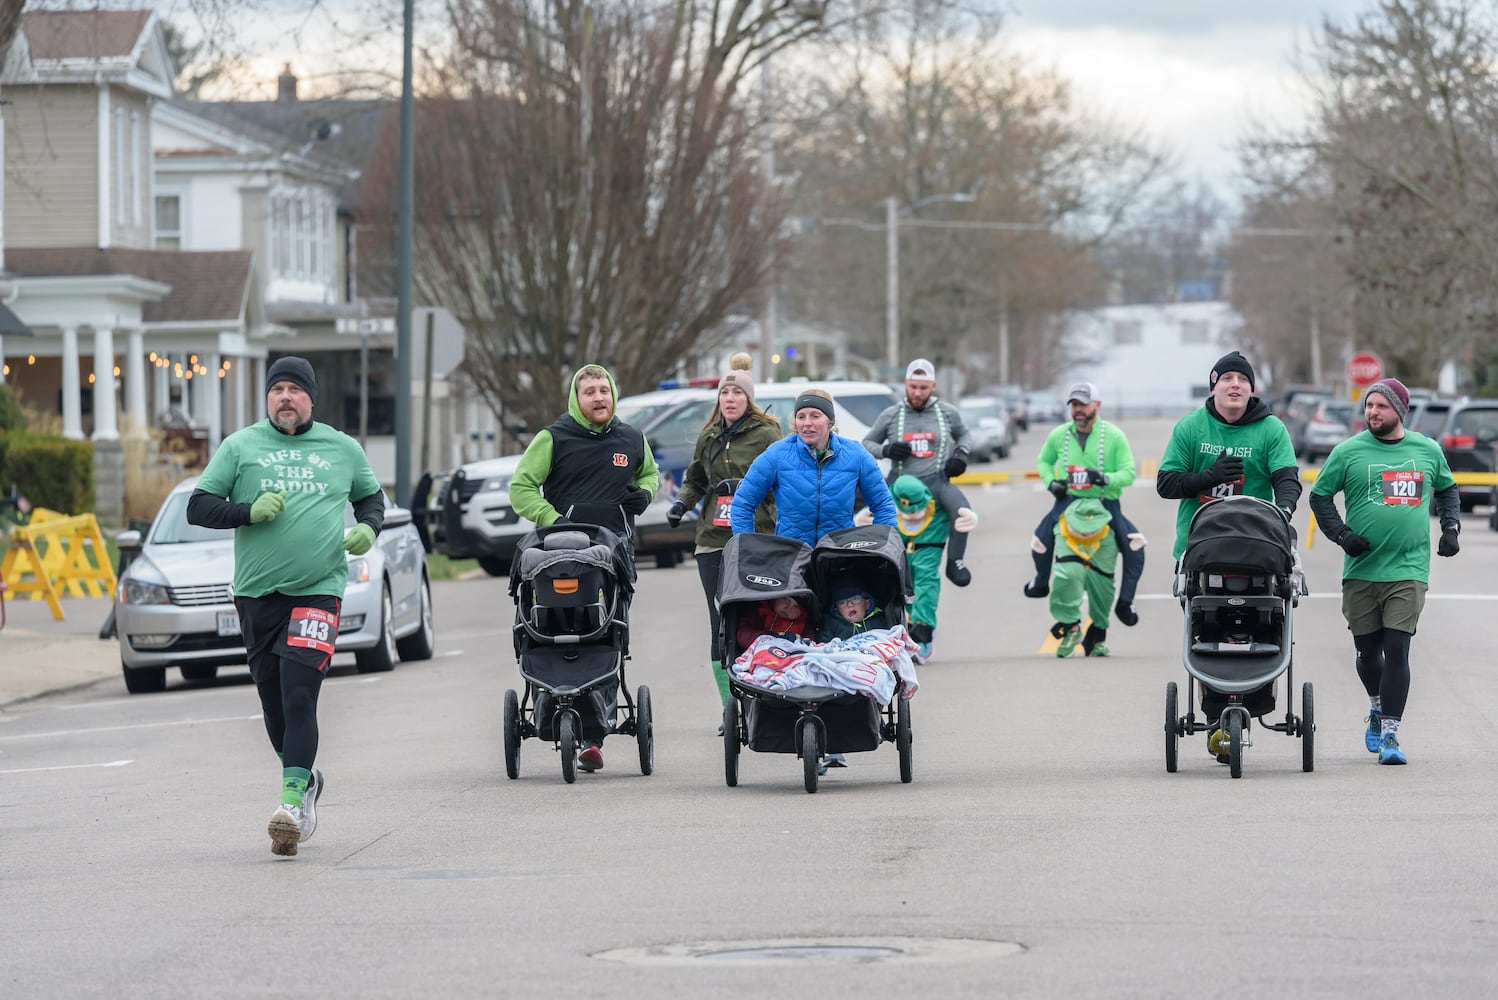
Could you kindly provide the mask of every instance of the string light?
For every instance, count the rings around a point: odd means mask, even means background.
[[[88,383],[91,385],[95,384],[96,378],[96,373],[90,372],[88,376]]]
[[[160,361],[156,352],[152,351],[149,355],[149,360],[154,364]]]
[[[9,376],[11,371],[10,364],[4,364],[3,367],[0,367],[0,375]]]
[[[28,356],[28,365],[35,365],[36,361],[36,355],[32,354]]]
[[[121,374],[121,370],[120,366],[116,365],[113,369],[113,375],[118,378]]]

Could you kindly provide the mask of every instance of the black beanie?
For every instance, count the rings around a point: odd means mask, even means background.
[[[1247,376],[1252,390],[1255,386],[1256,381],[1253,368],[1246,358],[1239,352],[1233,351],[1219,359],[1214,365],[1209,377],[1209,388],[1215,387],[1221,375],[1230,372],[1237,372]]]
[[[266,383],[267,390],[279,381],[289,381],[303,387],[312,403],[316,405],[317,389],[316,377],[310,363],[303,358],[294,356],[285,356],[275,361],[267,372]]]
[[[830,421],[835,421],[834,403],[825,393],[818,391],[809,391],[803,393],[796,398],[792,411],[792,416],[804,408],[815,408],[824,413]]]

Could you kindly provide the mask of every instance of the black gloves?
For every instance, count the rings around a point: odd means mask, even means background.
[[[1443,526],[1437,550],[1437,555],[1443,557],[1450,557],[1459,553],[1458,537],[1460,528],[1459,522],[1449,522]]]
[[[1068,494],[1068,489],[1067,482],[1061,478],[1055,478],[1048,485],[1048,490],[1058,499],[1065,498]]]
[[[1292,508],[1280,506],[1276,508],[1282,515],[1286,519],[1287,523],[1293,523],[1294,512]]]
[[[954,478],[961,475],[966,471],[967,465],[967,459],[965,453],[959,452],[949,457],[944,466],[944,475],[948,478]]]
[[[893,441],[885,444],[884,448],[884,453],[886,457],[897,460],[903,460],[911,457],[912,453],[912,447],[908,442],[902,441]]]
[[[679,499],[673,502],[666,516],[667,523],[673,528],[678,527],[687,509],[686,505]]]
[[[1108,477],[1100,469],[1090,468],[1087,470],[1088,480],[1091,485],[1102,487],[1108,483]]]
[[[624,496],[620,501],[620,506],[629,514],[637,516],[643,513],[652,501],[651,493],[636,485],[632,484],[626,487]]]
[[[1205,472],[1208,477],[1208,485],[1213,486],[1226,483],[1234,482],[1242,478],[1244,469],[1242,458],[1230,455],[1225,450]]]
[[[1357,557],[1370,550],[1371,544],[1365,537],[1347,528],[1336,540],[1337,544],[1344,549],[1347,555]]]

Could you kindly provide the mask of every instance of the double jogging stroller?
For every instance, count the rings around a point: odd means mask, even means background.
[[[641,773],[653,773],[653,735],[650,692],[643,684],[632,701],[623,672],[629,649],[628,611],[634,583],[633,556],[626,540],[605,527],[580,522],[539,528],[524,536],[512,562],[509,593],[515,602],[514,646],[524,684],[523,694],[505,691],[503,716],[505,763],[508,778],[518,778],[520,743],[529,736],[551,741],[559,752],[565,782],[575,782],[578,753],[584,741],[600,741],[610,732],[636,736]]]
[[[887,615],[890,626],[905,624],[905,607],[913,594],[902,541],[895,529],[880,524],[831,532],[813,549],[800,540],[767,534],[735,534],[724,549],[718,598],[720,612],[719,653],[727,666],[746,650],[736,639],[740,617],[750,616],[759,602],[780,597],[797,597],[807,608],[810,622],[818,622],[828,605],[830,581],[844,573],[854,572]],[[802,759],[805,789],[811,794],[817,790],[821,757],[829,754],[873,751],[886,740],[897,743],[901,782],[912,781],[912,728],[907,685],[897,672],[893,697],[884,708],[869,696],[820,685],[770,689],[741,681],[730,672],[730,696],[722,712],[726,784],[737,786],[741,747],[759,752],[794,753]]]
[[[1235,496],[1207,503],[1193,515],[1174,587],[1184,611],[1183,659],[1187,675],[1186,716],[1178,715],[1176,682],[1166,684],[1165,751],[1167,772],[1176,772],[1178,737],[1219,729],[1225,734],[1225,753],[1232,778],[1241,778],[1243,749],[1253,744],[1249,734],[1251,716],[1266,728],[1301,738],[1303,771],[1314,769],[1314,696],[1310,681],[1302,686],[1301,715],[1294,714],[1292,611],[1306,592],[1295,551],[1295,539],[1289,524],[1273,504],[1249,496]],[[1276,687],[1281,673],[1286,675],[1286,710],[1283,722],[1264,721],[1276,708]],[[1194,714],[1197,684],[1201,686],[1202,720]]]

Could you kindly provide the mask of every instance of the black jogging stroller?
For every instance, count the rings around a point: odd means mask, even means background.
[[[1165,751],[1167,772],[1177,771],[1177,738],[1218,729],[1225,731],[1230,777],[1241,778],[1243,750],[1251,745],[1250,717],[1257,718],[1265,728],[1301,738],[1303,771],[1314,770],[1314,699],[1312,683],[1303,683],[1300,716],[1293,713],[1293,610],[1306,591],[1296,554],[1294,531],[1274,504],[1250,496],[1233,496],[1205,504],[1195,513],[1189,526],[1187,545],[1178,568],[1175,590],[1184,610],[1183,660],[1187,674],[1186,716],[1179,716],[1175,681],[1166,686]],[[1286,707],[1283,722],[1264,721],[1275,709],[1279,675],[1286,674]],[[1198,721],[1193,710],[1199,684],[1204,718]]]
[[[812,622],[821,621],[831,580],[847,570],[856,573],[888,617],[890,626],[905,624],[905,608],[913,593],[902,541],[894,528],[882,524],[832,531],[813,549],[797,539],[765,534],[735,534],[724,549],[718,598],[720,612],[719,653],[726,668],[745,650],[736,641],[738,621],[763,600],[789,596],[801,599]],[[873,698],[828,687],[814,686],[772,690],[743,682],[730,673],[730,696],[722,711],[726,782],[730,786],[737,786],[741,748],[770,753],[793,753],[802,758],[805,789],[811,794],[817,790],[822,755],[873,751],[886,740],[897,744],[901,782],[912,781],[912,734],[910,709],[904,682],[897,673],[895,692],[888,706],[881,708]]]
[[[520,742],[530,736],[553,742],[560,755],[564,781],[575,782],[580,744],[614,733],[636,736],[641,773],[653,772],[653,733],[650,691],[642,684],[632,700],[625,680],[624,663],[629,657],[628,611],[634,583],[633,557],[626,539],[603,526],[575,522],[538,528],[523,537],[512,562],[509,592],[515,603],[514,646],[525,688],[519,696],[513,688],[505,692],[503,717],[505,762],[508,778],[518,778]]]

